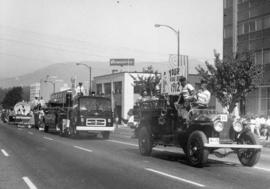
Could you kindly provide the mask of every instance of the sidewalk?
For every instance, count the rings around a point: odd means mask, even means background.
[[[112,136],[119,138],[127,139],[131,139],[134,133],[134,129],[132,129],[122,124],[119,124],[117,128],[115,125],[115,130],[112,134]],[[265,139],[259,139],[259,141],[262,146],[266,148],[270,148],[270,140],[269,138],[267,142]]]

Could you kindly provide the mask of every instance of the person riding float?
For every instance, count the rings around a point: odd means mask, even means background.
[[[191,107],[196,108],[207,108],[210,101],[211,95],[211,94],[207,89],[207,83],[205,80],[201,80],[200,85],[201,85],[200,88],[196,94],[194,88],[191,84],[187,83],[186,78],[182,76],[181,76],[179,80],[180,83],[182,87],[182,91],[180,92],[178,100],[175,105],[175,109],[176,108],[178,112],[178,116],[185,120],[187,119],[188,112],[190,111]]]

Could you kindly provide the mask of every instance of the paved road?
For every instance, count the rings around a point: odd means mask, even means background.
[[[267,149],[263,151],[260,163],[253,168],[243,167],[232,157],[220,160],[211,156],[209,162],[205,168],[195,168],[188,165],[184,155],[180,150],[173,148],[159,148],[153,152],[152,157],[144,157],[139,154],[136,140],[126,139],[122,139],[115,136],[107,141],[85,135],[73,139],[67,138],[63,138],[57,135],[44,133],[34,129],[19,128],[0,123],[0,189],[7,189],[48,188],[52,189],[61,188],[67,189],[82,188],[106,189],[137,188],[156,188],[211,188],[215,189],[220,188],[260,188],[265,189],[270,187],[270,150]]]

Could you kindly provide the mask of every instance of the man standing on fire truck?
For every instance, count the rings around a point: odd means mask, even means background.
[[[82,81],[81,83],[80,81],[76,89],[76,95],[82,95],[83,97],[84,93],[84,89]]]
[[[194,87],[190,84],[189,84],[184,76],[181,76],[179,80],[180,85],[182,86],[182,90],[176,103],[175,102],[175,106],[178,112],[178,116],[184,118],[182,119],[186,119],[187,114],[190,108],[189,102],[193,99],[194,99],[194,95],[195,91]]]

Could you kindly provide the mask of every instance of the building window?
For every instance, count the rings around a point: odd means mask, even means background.
[[[225,0],[223,1],[224,5],[224,8],[228,8],[232,7],[233,3],[233,0]]]
[[[255,20],[251,21],[249,23],[249,32],[254,32],[256,28],[255,27]]]
[[[122,82],[114,82],[114,93],[117,94],[121,94],[122,92]]]
[[[245,23],[244,24],[244,34],[247,34],[249,31],[249,23],[247,22]]]
[[[266,64],[270,64],[270,49],[266,50],[264,50],[263,55],[263,63]]]
[[[226,26],[224,29],[224,39],[232,37],[232,26]]]
[[[262,30],[262,19],[258,19],[256,20],[255,21],[255,27],[256,31],[258,31]]]
[[[102,94],[102,84],[96,84],[97,94],[100,95]]]
[[[255,52],[255,63],[258,64],[262,64],[263,63],[262,60],[262,51],[257,51],[259,52]]]
[[[242,4],[243,3],[248,2],[248,0],[238,0],[238,4]]]
[[[270,105],[269,107],[270,101],[270,88],[268,87],[263,87],[265,88],[261,88],[261,107],[260,114],[265,115],[269,115]]]
[[[238,26],[238,35],[240,35],[244,34],[244,24],[242,23],[241,22]]]
[[[111,93],[111,83],[105,83],[104,86],[104,91],[105,95],[110,95]]]
[[[263,27],[264,29],[269,28],[270,28],[270,16],[266,16],[265,18],[264,16],[263,23]]]

